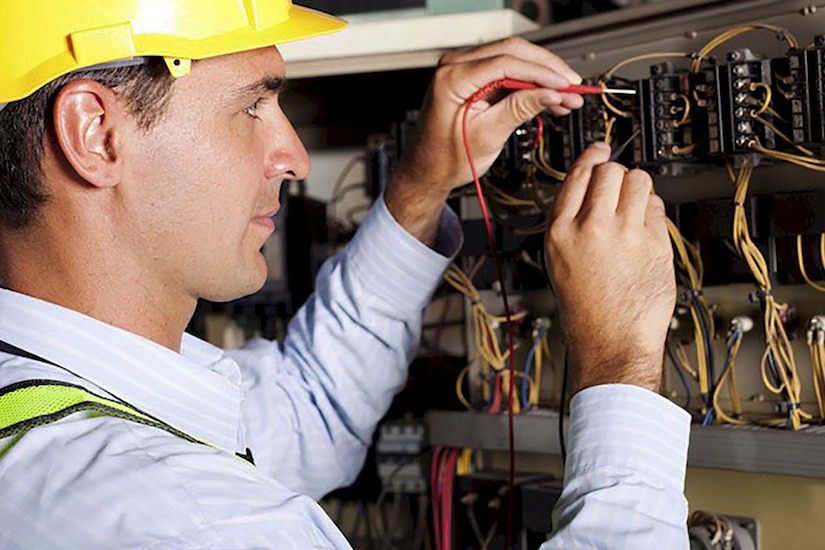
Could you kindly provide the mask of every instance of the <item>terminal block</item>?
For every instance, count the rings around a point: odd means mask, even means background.
[[[769,125],[773,125],[774,118],[770,111],[761,109],[767,100],[768,89],[772,85],[770,60],[757,59],[749,50],[733,51],[729,56],[729,63],[704,69],[694,76],[693,88],[699,105],[704,105],[706,113],[708,147],[707,154],[713,156],[753,153],[752,144],[758,144],[767,148],[775,148],[775,134]]]
[[[638,87],[639,114],[634,120],[634,164],[643,167],[658,167],[663,175],[670,172],[670,168],[678,166],[683,161],[693,159],[697,146],[694,142],[691,114],[692,105],[687,71],[676,71],[671,62],[651,66],[651,77],[640,81]]]
[[[774,84],[774,104],[778,117],[777,123],[783,126],[792,143],[788,143],[778,139],[777,148],[787,150],[793,150],[795,145],[810,147],[821,147],[825,142],[825,72],[825,36],[819,36],[816,40],[816,48],[807,50],[791,50],[785,57],[774,59],[772,63],[772,76]]]
[[[635,102],[619,98],[607,98],[618,110],[627,113],[627,116],[622,116],[608,109],[600,95],[585,95],[583,108],[574,111],[569,115],[563,143],[566,169],[570,167],[575,159],[579,157],[588,146],[596,142],[608,140],[619,153],[618,161],[630,165],[633,161],[633,149],[625,146],[632,140],[633,130],[632,114],[637,108]],[[597,81],[585,78],[584,85],[599,85]]]

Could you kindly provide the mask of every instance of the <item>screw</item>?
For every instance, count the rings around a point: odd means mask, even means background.
[[[583,56],[585,61],[591,61],[596,59],[596,53],[591,51],[587,53]]]
[[[734,51],[729,54],[729,59],[733,61],[738,61],[741,57],[741,53],[737,51]]]
[[[698,37],[698,33],[694,30],[690,30],[685,33],[685,37],[689,39],[695,39]]]
[[[818,10],[817,6],[813,4],[812,4],[805,7],[801,10],[802,15],[806,16],[815,14]]]

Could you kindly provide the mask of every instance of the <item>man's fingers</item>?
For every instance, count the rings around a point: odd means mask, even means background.
[[[641,170],[636,169],[630,171],[625,175],[618,204],[617,211],[620,215],[627,222],[634,225],[641,226],[645,225],[645,218],[653,186],[651,177],[645,172]]]
[[[610,160],[610,146],[604,143],[594,143],[574,163],[555,198],[552,219],[574,219],[579,213],[588,190],[593,171],[596,167]]]
[[[609,216],[615,215],[627,170],[624,166],[609,161],[594,168],[589,186],[582,206],[579,215],[584,217],[595,216],[598,220]]]
[[[545,48],[536,45],[520,37],[512,37],[469,49],[453,52],[443,55],[438,65],[465,63],[482,59],[505,55],[510,56],[516,56],[547,68],[562,75],[572,84],[581,84],[581,76],[577,73],[561,58]]]
[[[645,225],[657,238],[660,245],[671,251],[670,238],[667,227],[667,217],[665,205],[663,201],[659,196],[654,194],[649,196],[645,212]]]

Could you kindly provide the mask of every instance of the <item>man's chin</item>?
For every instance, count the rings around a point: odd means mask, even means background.
[[[202,299],[217,303],[223,303],[238,300],[254,294],[262,289],[267,279],[263,278],[261,280],[247,283],[246,285],[237,285],[231,288],[220,289],[216,289],[201,295]]]

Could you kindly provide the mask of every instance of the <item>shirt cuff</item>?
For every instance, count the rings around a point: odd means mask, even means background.
[[[651,391],[632,385],[610,384],[588,388],[576,394],[571,401],[569,447],[565,471],[565,479],[598,469],[640,472],[657,485],[682,489],[684,485],[691,420],[690,414],[667,399]]]
[[[357,276],[377,294],[399,308],[419,310],[427,306],[440,278],[460,250],[463,243],[463,236],[461,225],[455,212],[446,204],[440,218],[435,249],[429,247],[411,235],[392,217],[381,195],[376,202],[349,247],[349,262]]]

